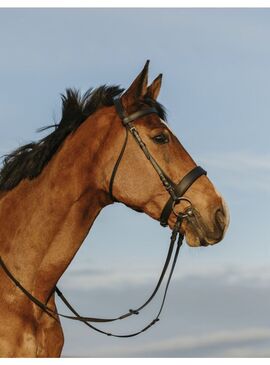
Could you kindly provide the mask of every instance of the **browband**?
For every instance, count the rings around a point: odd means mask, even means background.
[[[115,98],[114,101],[115,106],[118,114],[120,117],[122,121],[125,126],[129,123],[145,115],[151,114],[153,113],[158,114],[158,112],[156,108],[152,107],[148,107],[147,109],[143,109],[135,112],[129,115],[127,115],[126,111],[125,111],[119,98]]]

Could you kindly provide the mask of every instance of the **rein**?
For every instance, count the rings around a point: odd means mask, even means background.
[[[6,266],[2,258],[0,256],[0,265],[3,269],[3,270],[9,278],[18,288],[24,294],[45,313],[59,322],[58,316],[67,319],[80,321],[95,331],[105,335],[120,338],[127,338],[136,336],[147,330],[159,321],[159,317],[162,311],[171,279],[177,260],[181,246],[183,242],[183,236],[179,231],[182,219],[183,217],[179,216],[173,229],[169,248],[166,260],[158,282],[153,292],[143,305],[135,309],[129,309],[129,311],[124,314],[114,318],[104,318],[86,317],[82,316],[76,311],[56,285],[52,293],[53,295],[54,291],[75,316],[71,316],[63,314],[49,307],[34,296],[26,289],[20,283]],[[125,319],[133,315],[138,315],[140,311],[150,303],[157,293],[169,266],[174,249],[176,240],[177,240],[177,247],[176,247],[172,263],[160,308],[155,318],[140,331],[125,335],[115,334],[104,331],[91,324],[91,323],[99,323],[112,322]],[[48,302],[50,295],[47,301]]]
[[[192,204],[187,198],[182,196],[196,180],[202,175],[206,175],[206,171],[199,166],[197,166],[186,175],[182,179],[178,184],[175,184],[165,173],[154,158],[153,158],[132,122],[139,118],[153,113],[158,114],[156,108],[150,107],[135,112],[130,115],[125,112],[119,97],[114,102],[116,110],[126,130],[125,139],[119,155],[113,169],[109,185],[109,194],[113,202],[117,201],[113,195],[113,184],[120,163],[124,154],[128,139],[129,132],[133,136],[146,157],[152,165],[159,177],[163,185],[170,195],[170,197],[164,207],[160,217],[160,224],[167,227],[169,217],[172,212],[176,215],[176,221],[172,230],[168,252],[162,271],[156,286],[149,298],[139,307],[135,309],[130,309],[124,314],[114,318],[105,318],[85,317],[80,315],[73,307],[57,287],[54,288],[46,303],[47,303],[54,291],[75,316],[64,315],[49,307],[34,296],[20,284],[5,264],[0,256],[0,266],[9,278],[23,294],[44,312],[59,322],[58,316],[68,319],[80,321],[92,329],[100,333],[110,336],[122,338],[134,337],[144,332],[158,322],[165,303],[167,293],[171,279],[184,238],[180,231],[181,224],[184,218],[193,215]],[[112,322],[124,319],[137,314],[150,303],[157,293],[161,285],[171,261],[172,261],[166,284],[162,301],[158,313],[154,319],[140,331],[124,335],[110,333],[102,330],[90,323],[99,323]],[[179,204],[183,200],[188,201],[190,205],[185,213],[174,212],[175,205]],[[175,250],[175,241],[177,243]],[[174,255],[172,260],[173,251]]]

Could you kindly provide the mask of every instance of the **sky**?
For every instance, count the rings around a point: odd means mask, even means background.
[[[65,344],[62,356],[71,357],[270,357],[270,329],[270,241],[269,236],[270,160],[269,138],[270,128],[270,42],[270,9],[194,9],[0,9],[0,42],[1,46],[0,69],[0,156],[21,145],[44,136],[35,132],[39,127],[59,121],[61,113],[60,95],[68,87],[77,87],[83,90],[104,84],[119,84],[126,88],[140,71],[146,60],[150,59],[150,79],[154,79],[159,73],[163,72],[163,84],[159,100],[167,109],[170,126],[194,159],[208,171],[208,175],[229,205],[231,221],[226,237],[220,244],[205,248],[183,247],[160,322],[140,337],[127,340],[119,340],[92,332],[82,324],[62,320],[65,336]],[[83,245],[59,282],[59,286],[81,314],[95,316],[116,315],[142,303],[156,283],[166,255],[170,232],[145,215],[139,214],[120,204],[114,204],[101,212]],[[108,326],[109,330],[124,334],[142,328],[147,321],[152,319],[158,307],[158,299],[141,317]],[[68,311],[59,303],[60,312]]]

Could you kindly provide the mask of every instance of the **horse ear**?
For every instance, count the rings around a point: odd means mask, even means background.
[[[154,100],[156,100],[159,94],[162,82],[162,74],[159,74],[159,75],[152,83],[147,89],[147,91],[146,96],[152,98]]]
[[[136,99],[142,98],[146,95],[147,91],[148,75],[149,61],[148,59],[143,69],[140,73],[135,79],[130,86],[125,92],[122,97],[122,101],[125,107],[126,106],[133,104]]]

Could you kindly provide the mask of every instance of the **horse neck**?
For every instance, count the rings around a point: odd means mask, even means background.
[[[85,238],[101,209],[110,202],[108,195],[104,190],[104,173],[107,169],[106,162],[101,156],[109,134],[109,123],[97,113],[97,117],[93,116],[84,122],[76,132],[68,137],[60,149],[36,179],[32,180],[24,180],[15,188],[6,194],[0,201],[0,222],[6,221],[5,228],[1,228],[0,247],[2,256],[12,271],[27,288],[43,299],[48,295],[73,258]]]

